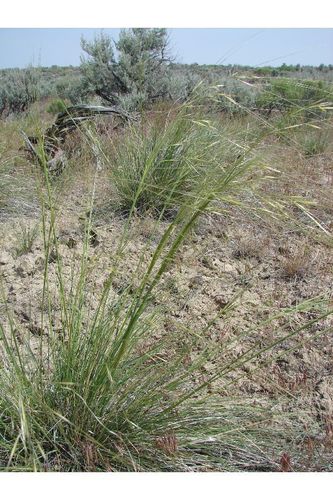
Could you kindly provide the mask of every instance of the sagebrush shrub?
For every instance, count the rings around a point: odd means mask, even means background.
[[[33,68],[28,68],[24,70],[7,70],[3,71],[0,77],[0,115],[2,114],[19,113],[27,110],[30,105],[37,100],[40,94],[39,79],[39,71]]]

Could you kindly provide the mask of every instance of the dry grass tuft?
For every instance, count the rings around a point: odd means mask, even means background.
[[[173,455],[177,452],[178,446],[178,442],[177,438],[174,433],[169,433],[162,436],[156,438],[155,442],[157,447],[162,450],[162,451],[168,455]]]
[[[311,272],[312,264],[313,261],[310,249],[307,245],[293,249],[287,256],[282,258],[281,265],[281,276],[286,279],[302,279]]]
[[[291,462],[291,458],[288,453],[284,452],[281,457],[280,460],[280,467],[281,467],[280,471],[283,472],[290,472],[292,471]]]
[[[233,245],[232,255],[235,259],[254,258],[261,260],[266,254],[270,244],[270,237],[263,237],[260,235],[245,234],[235,238]]]

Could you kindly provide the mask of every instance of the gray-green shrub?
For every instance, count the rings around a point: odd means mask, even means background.
[[[84,78],[84,82],[87,92],[93,92],[109,103],[118,104],[121,97],[126,96],[138,96],[133,100],[140,104],[168,96],[168,46],[167,31],[163,29],[151,29],[135,28],[121,31],[118,42],[114,42],[108,35],[103,32],[91,42],[82,38],[81,45],[87,56],[82,58],[81,69]]]
[[[38,70],[31,67],[24,70],[5,70],[0,73],[0,115],[7,115],[11,113],[19,113],[27,110],[30,105],[37,100],[40,95],[39,76]]]

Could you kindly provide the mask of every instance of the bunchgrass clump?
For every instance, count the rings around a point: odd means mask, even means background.
[[[327,131],[320,130],[315,132],[309,132],[305,134],[301,141],[301,145],[303,153],[306,157],[311,157],[325,153],[327,151],[330,144],[329,136]]]
[[[51,101],[47,108],[47,112],[53,115],[57,115],[57,114],[65,112],[67,108],[66,103],[61,99],[56,99]]]
[[[206,123],[203,128],[194,119],[191,105],[183,105],[175,112],[169,113],[163,125],[157,123],[147,124],[144,116],[138,124],[133,124],[127,132],[126,136],[114,142],[111,152],[111,157],[109,165],[111,181],[115,188],[120,207],[126,212],[135,212],[141,214],[148,212],[156,216],[174,214],[183,203],[192,204],[191,198],[198,189],[198,184],[204,182],[211,170],[213,151],[208,161],[207,148],[212,147],[212,139],[208,138],[205,129]]]
[[[38,225],[36,225],[30,228],[30,227],[21,224],[17,235],[16,256],[18,257],[25,254],[31,252],[33,244],[37,237],[38,233]]]
[[[35,183],[34,174],[29,167],[21,165],[21,158],[15,158],[10,160],[0,161],[0,218],[11,216],[15,217],[19,215],[31,216],[32,214],[36,215],[39,210],[39,206]],[[22,179],[16,172],[24,172]]]

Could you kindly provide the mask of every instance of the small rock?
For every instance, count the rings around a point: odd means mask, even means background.
[[[23,258],[16,268],[16,272],[20,277],[24,277],[33,274],[34,270],[34,262],[32,258],[27,256],[28,257]]]
[[[77,245],[77,241],[74,238],[70,237],[69,237],[66,243],[67,247],[71,249],[75,247]]]
[[[2,251],[0,255],[0,265],[4,265],[13,264],[14,260],[10,253],[5,251]]]
[[[56,262],[58,258],[58,254],[56,250],[54,249],[52,249],[50,253],[49,252],[48,263],[52,263]]]
[[[235,267],[228,263],[224,263],[223,266],[223,271],[226,273],[235,273],[236,271]]]
[[[94,229],[91,228],[89,232],[89,244],[94,247],[95,247],[99,245],[99,241],[97,233]]]
[[[37,270],[42,271],[44,268],[44,258],[41,256],[39,256],[35,261],[35,265]]]
[[[204,280],[202,276],[203,275],[197,275],[190,279],[189,286],[189,288],[192,288],[196,286],[201,286],[203,284]]]

